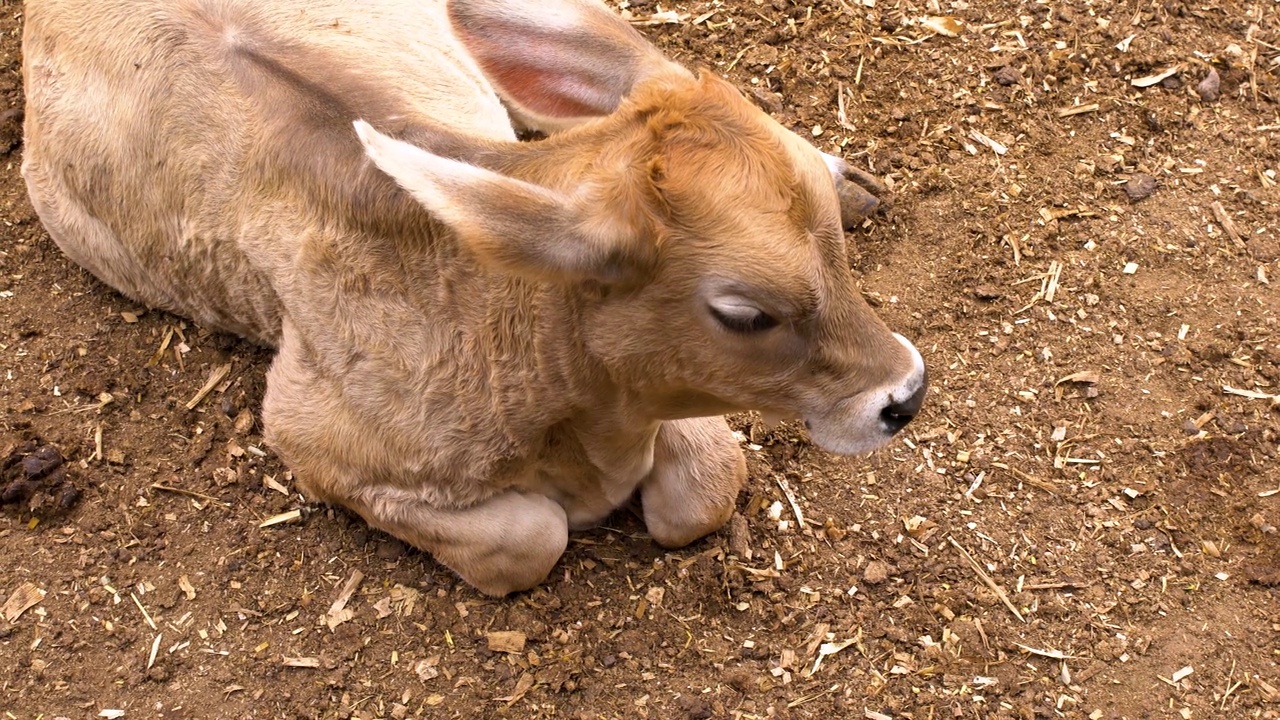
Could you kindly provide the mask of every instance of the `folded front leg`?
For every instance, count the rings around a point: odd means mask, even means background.
[[[383,485],[362,489],[358,496],[344,503],[358,512],[371,525],[428,552],[484,594],[498,596],[535,587],[548,576],[568,544],[568,522],[564,511],[558,503],[542,495],[508,492],[463,509],[436,509],[405,490]]]
[[[671,548],[684,546],[720,528],[732,514],[737,496],[746,479],[745,458],[724,418],[718,416],[663,422],[656,439],[653,470],[640,489],[644,519],[649,532],[660,545]]]

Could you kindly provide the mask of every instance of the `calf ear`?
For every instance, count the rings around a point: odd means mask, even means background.
[[[624,218],[610,215],[609,203],[601,203],[587,191],[571,195],[470,164],[436,155],[413,145],[382,134],[363,121],[355,121],[355,128],[367,155],[375,165],[410,193],[432,216],[452,230],[488,267],[530,278],[561,283],[592,280],[608,284],[630,282],[637,279],[656,251],[646,240],[650,235],[627,226]]]
[[[612,112],[638,81],[660,72],[688,72],[668,60],[624,20],[596,0],[449,0],[448,13],[455,33],[520,121],[531,128],[553,133]]]

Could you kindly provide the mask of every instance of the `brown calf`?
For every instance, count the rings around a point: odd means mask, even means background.
[[[845,178],[853,172],[776,123],[709,71],[694,74],[666,60],[623,21],[591,0],[374,0],[27,0],[24,51],[27,94],[25,176],[33,203],[51,236],[71,258],[131,298],[276,347],[262,414],[267,438],[310,496],[352,508],[370,523],[427,551],[485,593],[502,594],[539,584],[563,553],[569,529],[594,524],[638,491],[649,531],[665,547],[687,544],[724,524],[746,474],[742,455],[721,414],[750,409],[805,419],[816,442],[837,453],[861,453],[881,445],[916,413],[926,387],[920,355],[906,340],[888,331],[861,299],[848,267],[840,207],[866,210],[875,201]],[[539,142],[517,142],[516,131],[528,128],[550,134]]]

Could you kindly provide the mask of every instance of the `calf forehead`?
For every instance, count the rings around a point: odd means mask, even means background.
[[[801,141],[794,143],[792,134],[761,115],[761,120],[736,127],[728,123],[718,128],[717,137],[674,137],[666,148],[661,186],[675,214],[693,221],[701,220],[712,227],[700,228],[705,231],[728,226],[740,231],[750,231],[752,227],[741,227],[745,223],[760,223],[776,232],[783,224],[794,229],[784,234],[794,241],[807,241],[806,234],[839,224],[838,203],[833,184],[819,153]]]
[[[751,278],[790,294],[823,295],[822,286],[847,279],[847,256],[833,182],[818,152],[785,129],[769,121],[777,131],[761,122],[756,135],[744,134],[730,141],[675,153],[671,156],[672,173],[665,188],[677,233],[710,250],[708,273]]]

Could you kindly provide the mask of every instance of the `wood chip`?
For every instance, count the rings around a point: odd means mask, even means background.
[[[775,478],[776,482],[786,498],[797,521],[797,528],[803,530],[805,526],[803,513],[798,503],[785,478],[778,474]]]
[[[1056,496],[1058,493],[1058,488],[1046,481],[1040,480],[1004,463],[992,463],[993,466],[1004,470],[1026,483],[1051,494]]]
[[[657,12],[645,18],[630,19],[631,24],[642,26],[654,26],[668,24],[681,24],[690,17],[688,13],[683,14],[672,10]]]
[[[1091,384],[1097,384],[1100,379],[1100,373],[1096,370],[1085,370],[1076,372],[1063,377],[1058,380],[1054,383],[1055,386],[1070,382],[1074,383]]]
[[[222,505],[225,507],[230,507],[230,505],[214,497],[194,491],[156,483],[149,486],[153,489],[160,491],[173,493],[204,500]]]
[[[1076,115],[1099,111],[1100,107],[1098,103],[1089,103],[1080,105],[1058,109],[1056,113],[1060,118],[1064,118]]]
[[[1008,148],[1002,144],[975,129],[970,131],[970,136],[976,141],[986,146],[998,155],[1003,156],[1008,152]]]
[[[818,654],[812,666],[806,672],[809,677],[818,671],[824,659],[829,656],[837,654],[857,642],[858,638],[856,637],[837,642],[824,643],[818,647]]]
[[[186,574],[180,576],[178,583],[179,587],[182,591],[188,600],[194,600],[196,597],[196,591]]]
[[[1270,400],[1273,406],[1280,406],[1280,394],[1273,395],[1254,390],[1240,389],[1223,385],[1223,393],[1254,399]]]
[[[14,623],[24,612],[40,602],[48,592],[31,583],[24,583],[12,592],[0,611],[0,616],[10,623]]]
[[[341,624],[353,618],[355,613],[346,606],[349,601],[364,578],[364,574],[360,570],[355,570],[345,583],[333,602],[326,616],[326,624],[331,631]]]
[[[282,661],[282,665],[287,667],[304,668],[319,668],[321,663],[319,657],[285,657]]]
[[[947,37],[957,37],[964,31],[964,26],[957,18],[948,16],[927,16],[920,19],[921,26],[937,34],[943,35]]]
[[[1046,650],[1034,648],[1020,643],[1015,642],[1014,644],[1028,653],[1057,660],[1076,659],[1083,659],[1078,656],[1071,656],[1056,650]]]
[[[1025,622],[1024,618],[1011,601],[1005,591],[990,578],[977,562],[954,538],[949,536],[948,540],[969,563],[975,572],[983,582],[1001,601],[1019,621]]]
[[[192,410],[219,384],[229,375],[232,367],[230,363],[226,363],[215,367],[201,389],[187,402],[185,406],[187,410]]]
[[[495,698],[499,701],[504,702],[509,706],[513,705],[525,696],[535,685],[535,679],[533,674],[526,671],[519,678],[512,694],[505,697]]]
[[[156,624],[150,615],[135,594],[131,592],[130,597],[141,613],[145,621],[153,630],[157,630],[158,628]]]
[[[264,475],[263,482],[264,487],[274,490],[284,495],[289,496],[289,489],[277,481],[274,476]]]
[[[438,667],[441,657],[440,655],[435,655],[419,661],[414,665],[414,672],[419,678],[424,683],[437,677],[441,674]]]
[[[146,669],[150,670],[153,666],[164,634],[160,633],[154,639],[150,651],[149,657],[146,665]]]
[[[518,654],[523,652],[527,638],[526,633],[519,631],[494,631],[486,634],[488,649],[493,652],[512,654]]]
[[[259,524],[258,528],[264,528],[280,524],[293,523],[300,521],[302,515],[301,510],[296,509],[273,516],[264,520]]]
[[[174,334],[174,330],[173,326],[168,326],[166,332],[158,349],[148,361],[145,367],[151,367],[157,365],[163,358],[169,346]]]
[[[1181,72],[1182,68],[1182,64],[1177,64],[1161,72],[1139,78],[1132,79],[1131,84],[1136,87],[1143,88],[1154,86],[1166,79]]]
[[[1244,248],[1245,244],[1242,239],[1239,231],[1236,227],[1233,221],[1220,202],[1215,201],[1210,205],[1216,219],[1238,248]]]

